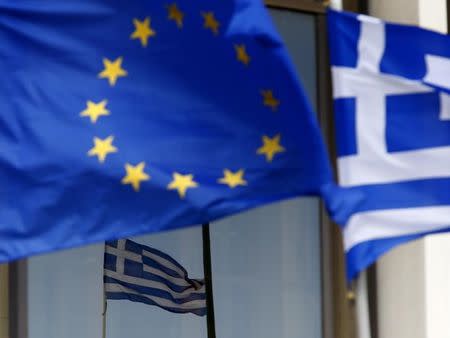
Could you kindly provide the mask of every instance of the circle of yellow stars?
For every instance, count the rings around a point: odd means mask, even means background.
[[[143,182],[151,180],[151,176],[145,172],[146,163],[142,161],[134,165],[129,163],[124,166],[125,174],[120,183],[131,186],[138,193]],[[124,69],[122,56],[112,60],[106,58],[102,60],[104,69],[97,75],[101,79],[106,79],[111,87],[115,86],[120,78],[128,76],[128,72]],[[149,16],[142,19],[133,18],[134,31],[130,34],[130,39],[139,41],[144,49],[157,35]],[[103,139],[94,136],[93,146],[86,154],[91,157],[96,157],[102,165],[109,155],[116,153],[120,150],[113,143],[115,137],[111,135]],[[189,189],[199,188],[199,183],[195,181],[193,173],[183,174],[173,171],[171,182],[166,186],[169,191],[176,191],[181,199],[185,198]],[[276,155],[286,151],[281,144],[281,134],[277,134],[272,137],[265,135],[261,136],[262,145],[256,150],[256,154],[263,156],[268,163],[272,162]],[[85,109],[80,113],[80,117],[88,117],[91,123],[95,124],[103,117],[110,116],[111,112],[107,109],[108,101],[105,99],[99,102],[87,101]],[[217,183],[226,185],[231,189],[241,186],[247,186],[244,169],[233,171],[227,168],[223,170],[222,177],[218,178]],[[215,37],[220,34],[220,23],[213,11],[200,12],[203,19],[203,29],[210,31]],[[178,28],[183,29],[185,14],[175,2],[166,6],[167,12],[167,19],[174,22]],[[260,90],[262,104],[276,113],[281,102],[275,95],[272,89],[265,88]],[[252,59],[247,50],[247,46],[243,43],[234,45],[236,60],[246,67],[251,65]]]

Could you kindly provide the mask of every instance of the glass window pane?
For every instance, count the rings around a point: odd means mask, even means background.
[[[316,32],[316,19],[314,15],[306,14],[285,10],[278,10],[271,9],[271,14],[275,24],[285,43],[292,60],[297,71],[311,103],[316,106],[317,98],[317,81],[316,62],[317,58],[316,51],[316,43],[317,39]]]
[[[318,200],[310,198],[294,200],[269,206],[221,221],[211,227],[211,238],[214,298],[218,337],[292,338],[299,337],[321,338],[321,291]]]
[[[65,337],[69,338],[82,337],[101,337],[101,329],[102,325],[101,314],[103,305],[102,292],[102,283],[103,245],[98,245],[80,249],[64,251],[59,253],[40,256],[28,260],[28,330],[30,338],[50,338]]]

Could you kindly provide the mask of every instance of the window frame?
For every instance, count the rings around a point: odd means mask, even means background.
[[[345,273],[345,259],[342,236],[340,229],[329,217],[325,206],[321,203],[320,213],[321,255],[322,319],[322,330],[323,338],[353,338],[357,336],[356,329],[354,293],[347,287]],[[331,77],[327,38],[326,11],[329,1],[300,0],[265,0],[267,7],[300,12],[314,15],[316,24],[316,44],[317,66],[316,71],[318,96],[317,101],[318,117],[321,129],[327,145],[331,162],[335,173],[337,173],[337,157],[335,144],[332,101]],[[343,7],[347,10],[357,10],[366,9],[368,0],[343,0]]]
[[[27,260],[25,259],[13,262],[9,264],[9,302],[8,306],[9,310],[9,338],[28,338],[28,312],[27,306],[28,290],[27,285],[28,281],[27,272]]]
[[[314,0],[265,0],[266,7],[282,9],[305,12],[310,14],[312,13],[314,14],[325,13],[327,4],[327,2]]]
[[[447,34],[449,34],[450,32],[450,0],[448,0],[446,1],[447,13]]]

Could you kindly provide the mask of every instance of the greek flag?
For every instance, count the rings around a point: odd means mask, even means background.
[[[335,123],[336,127],[339,177],[340,185],[346,189],[334,189],[331,208],[335,220],[344,225],[343,232],[347,263],[347,275],[350,280],[392,247],[428,234],[450,230],[450,95],[450,37],[415,27],[387,23],[375,18],[329,10],[328,15],[329,38],[332,68]]]
[[[104,283],[106,299],[125,299],[157,306],[171,312],[178,313],[193,313],[203,317],[206,313],[206,296],[204,282],[201,280],[189,279],[186,270],[170,256],[158,250],[139,244],[127,239],[117,240],[105,243],[104,266]]]

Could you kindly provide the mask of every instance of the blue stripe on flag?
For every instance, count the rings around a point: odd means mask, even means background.
[[[394,152],[412,150],[450,145],[450,120],[444,121],[439,118],[441,109],[440,94],[442,93],[436,92],[431,93],[391,96],[386,98],[386,108],[387,112],[386,119],[386,141],[389,152]],[[407,134],[403,130],[408,130]]]
[[[178,277],[183,278],[188,274],[183,271],[183,274],[180,275],[180,274],[170,268],[159,263],[153,259],[146,256],[143,256],[142,258],[144,264],[160,270],[173,277]]]
[[[120,292],[106,292],[107,299],[116,300],[129,300],[134,302],[145,303],[145,304],[157,306],[161,308],[170,312],[177,313],[193,313],[199,316],[206,316],[206,307],[198,309],[190,310],[184,310],[182,309],[163,306],[158,305],[157,303],[145,297],[139,295],[131,294]]]
[[[186,286],[182,286],[172,283],[169,279],[160,276],[143,270],[143,264],[134,261],[126,260],[125,263],[125,274],[129,276],[137,277],[162,283],[168,286],[172,290],[176,292],[182,292],[194,286],[194,284],[189,282],[184,279],[178,278],[186,283]]]
[[[170,292],[166,291],[156,288],[143,286],[132,283],[126,282],[112,277],[104,276],[104,282],[106,283],[119,284],[131,289],[139,293],[144,295],[155,296],[161,298],[167,299],[177,304],[182,304],[190,301],[197,300],[202,300],[206,299],[205,293],[191,293],[187,296],[182,298],[177,298],[173,296]],[[172,292],[175,294],[177,292]]]
[[[356,98],[342,98],[334,100],[333,110],[334,108],[334,119],[337,138],[336,142],[337,144],[337,150],[338,156],[345,156],[352,155],[357,153],[356,134],[356,118],[355,114],[356,108]]]
[[[328,35],[331,53],[330,56],[331,60],[331,64],[336,65],[350,67],[356,67],[358,58],[358,54],[356,46],[360,33],[360,25],[358,21],[354,20],[354,15],[350,13],[340,13],[332,11],[328,11]],[[338,40],[344,38],[349,42],[343,44]]]
[[[414,80],[420,80],[425,76],[427,69],[425,62],[424,55],[429,54],[437,55],[450,58],[450,49],[448,43],[449,39],[442,34],[432,31],[412,26],[385,23],[386,35],[385,33],[386,46],[384,55],[380,65],[381,72],[399,76]]]
[[[423,236],[437,234],[447,232],[450,230],[450,225],[449,227],[435,231],[423,232],[417,234],[367,241],[355,246],[346,253],[346,263],[347,261],[346,270],[347,280],[350,281],[356,277],[360,271],[366,268],[372,264],[383,255],[393,248],[399,245],[422,238]]]
[[[445,205],[450,205],[450,178],[436,178],[432,179],[420,180],[385,184],[376,184],[344,189],[349,192],[353,191],[363,197],[358,204],[353,205],[352,213],[374,210],[389,209],[396,209],[414,207],[419,207]]]
[[[117,262],[117,256],[112,255],[107,253],[105,253],[104,256],[104,268],[110,270],[115,271]]]

